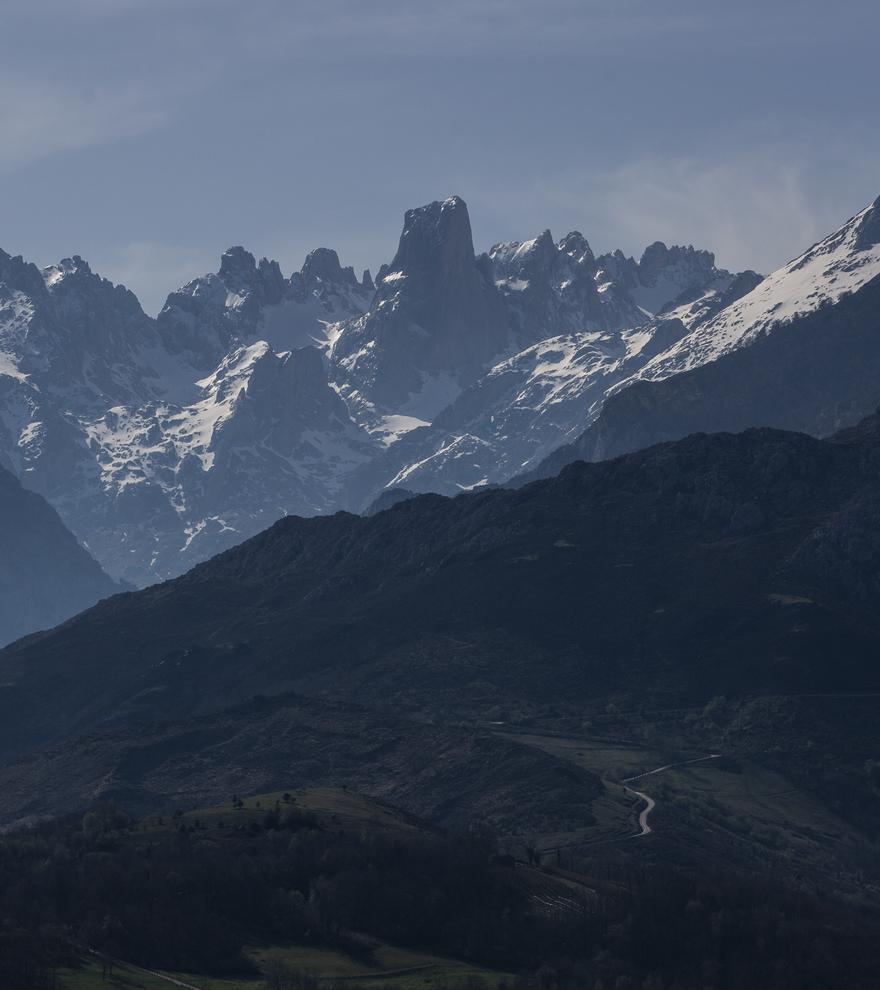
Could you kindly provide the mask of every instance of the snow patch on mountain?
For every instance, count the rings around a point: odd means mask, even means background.
[[[880,275],[880,243],[870,243],[863,234],[880,214],[880,199],[832,234],[765,279],[750,292],[724,309],[714,318],[697,327],[677,345],[648,364],[640,376],[656,379],[710,362],[738,347],[744,346],[761,334],[771,332],[774,326],[834,303],[845,294],[854,292]]]
[[[364,311],[374,291],[369,273],[359,282],[331,250],[319,249],[308,256],[302,270],[286,280],[275,262],[256,262],[248,252],[236,247],[224,253],[219,272],[196,279],[171,296],[158,321],[145,316],[133,294],[95,275],[79,256],[43,270],[0,253],[0,460],[50,501],[111,573],[141,584],[166,577],[252,533],[286,512],[310,514],[334,510],[342,499],[343,478],[382,446],[351,420],[345,405],[328,383],[321,350],[327,350],[340,321]]]
[[[223,253],[218,271],[193,280],[172,294],[156,320],[146,317],[132,293],[99,277],[76,255],[42,271],[0,251],[0,461],[47,498],[111,573],[141,584],[171,575],[255,532],[285,513],[314,514],[365,505],[386,486],[449,493],[502,481],[537,464],[555,448],[572,440],[598,415],[608,395],[640,377],[665,377],[714,359],[812,308],[828,305],[880,275],[880,206],[874,205],[770,278],[719,269],[711,252],[654,242],[637,261],[617,251],[597,256],[577,230],[556,242],[549,231],[475,255],[466,204],[454,197],[407,212],[396,256],[373,280],[342,266],[335,252],[320,247],[288,278],[275,263],[236,246]]]
[[[660,320],[641,328],[616,332],[598,331],[562,335],[544,340],[499,363],[463,392],[430,423],[402,438],[362,474],[353,476],[355,505],[366,504],[378,490],[400,486],[416,491],[434,491],[451,494],[485,484],[498,483],[536,464],[557,447],[574,439],[582,430],[584,421],[597,416],[609,388],[649,359],[657,347],[664,348],[687,331],[679,320]]]

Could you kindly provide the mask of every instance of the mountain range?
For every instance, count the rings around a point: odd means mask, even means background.
[[[450,498],[418,495],[375,514],[282,519],[264,532],[167,583],[113,596],[50,632],[33,635],[0,651],[0,772],[6,821],[76,807],[105,796],[148,810],[186,792],[194,802],[256,787],[273,790],[296,778],[357,786],[443,820],[475,820],[478,791],[509,826],[515,788],[520,823],[539,819],[549,799],[564,817],[603,793],[595,778],[579,775],[566,798],[558,765],[524,755],[519,741],[498,734],[498,725],[521,733],[535,723],[578,728],[591,712],[699,710],[719,697],[732,710],[754,698],[831,699],[810,719],[809,737],[829,737],[803,775],[804,787],[819,788],[816,759],[834,760],[836,780],[850,775],[849,794],[863,820],[873,821],[871,780],[860,773],[872,754],[873,735],[831,701],[879,693],[880,419],[876,416],[828,441],[771,429],[691,437],[597,464],[575,463],[551,479]],[[728,741],[731,748],[767,760],[788,742],[779,716],[763,710]],[[464,794],[488,746],[498,772]],[[799,732],[785,771],[796,776],[806,738]],[[525,798],[520,783],[542,778]]]
[[[709,252],[654,243],[638,259],[594,254],[580,233],[497,245],[477,256],[464,203],[455,197],[408,212],[394,261],[359,278],[329,249],[314,250],[293,276],[237,247],[223,254],[218,270],[173,292],[156,319],[77,257],[44,270],[0,253],[0,828],[83,811],[105,800],[143,816],[229,803],[229,796],[332,787],[352,789],[448,828],[490,825],[510,856],[575,868],[594,885],[617,858],[694,873],[712,865],[776,877],[781,888],[876,911],[880,879],[873,836],[880,824],[876,723],[880,645],[880,386],[880,201],[771,276],[723,271]]]
[[[282,516],[365,510],[384,490],[449,493],[552,474],[572,459],[598,459],[699,430],[774,425],[825,435],[856,422],[877,406],[876,300],[880,270],[880,207],[877,202],[769,278],[719,269],[711,252],[652,243],[638,261],[619,252],[597,255],[576,230],[556,242],[548,230],[531,240],[494,245],[486,254],[475,254],[466,204],[454,197],[406,212],[398,250],[391,263],[359,278],[328,248],[315,249],[293,275],[237,246],[223,253],[217,273],[195,279],[171,294],[155,320],[144,313],[133,293],[96,275],[79,256],[42,270],[0,251],[0,463],[52,504],[70,530],[112,578],[141,586],[176,575],[265,528]]]

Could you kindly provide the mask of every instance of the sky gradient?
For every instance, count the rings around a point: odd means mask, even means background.
[[[711,248],[723,266],[771,271],[880,195],[880,117],[876,68],[880,7],[875,0],[773,0],[718,3],[713,0],[444,0],[248,0],[7,0],[3,4],[4,55],[0,70],[0,247],[45,265],[76,252],[138,293],[147,311],[156,312],[168,292],[191,277],[216,268],[221,250],[234,243],[279,260],[285,272],[299,268],[307,251],[319,245],[337,248],[344,263],[376,269],[395,249],[404,209],[457,192],[468,201],[478,250],[500,240],[581,229],[597,252],[618,247],[636,255],[653,239]]]

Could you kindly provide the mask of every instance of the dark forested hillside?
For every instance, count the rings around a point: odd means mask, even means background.
[[[135,820],[109,805],[0,840],[0,981],[7,990],[45,990],[66,985],[94,952],[107,960],[186,974],[199,985],[219,976],[241,980],[236,986],[314,990],[329,983],[293,969],[270,967],[263,983],[252,952],[255,945],[332,950],[368,968],[374,952],[385,942],[449,957],[502,974],[490,980],[476,972],[450,985],[463,990],[582,990],[586,987],[685,990],[694,987],[838,990],[876,987],[876,915],[785,890],[772,880],[711,869],[697,873],[672,866],[592,862],[593,875],[530,867],[498,854],[490,833],[446,834],[382,808],[384,826],[301,810],[294,795],[247,802],[233,796],[218,807]],[[432,980],[431,965],[364,981],[345,980],[343,986],[411,986],[396,979],[415,975]]]

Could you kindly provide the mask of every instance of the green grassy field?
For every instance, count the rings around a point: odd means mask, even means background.
[[[554,735],[522,734],[507,734],[508,738],[536,747],[554,756],[574,763],[602,776],[619,779],[657,765],[662,761],[659,752],[637,744],[630,745],[620,742],[612,742],[601,739],[571,738]]]
[[[87,960],[80,969],[61,971],[59,975],[58,990],[170,990],[175,985],[168,980],[139,971],[126,965],[117,965],[106,979],[102,975],[101,963]],[[184,974],[168,974],[183,982],[189,982],[203,990],[258,990],[263,981],[257,979],[248,981],[221,980],[204,977],[188,976]]]
[[[292,968],[314,974],[327,989],[341,985],[349,988],[392,987],[396,990],[451,990],[464,985],[469,977],[480,976],[494,989],[506,975],[468,965],[460,961],[381,944],[373,953],[372,960],[367,963],[333,950],[302,946],[254,948],[246,953],[262,970],[271,960],[280,960]],[[59,990],[169,990],[175,983],[125,965],[114,966],[113,972],[104,980],[100,962],[88,959],[80,969],[63,971],[59,976]],[[263,985],[263,978],[221,979],[197,974],[167,973],[168,977],[204,990],[259,990]]]
[[[504,975],[451,959],[388,945],[382,945],[374,950],[372,962],[367,964],[338,952],[306,947],[273,948],[249,951],[249,956],[262,968],[270,959],[280,959],[293,968],[310,971],[325,980],[345,980],[359,986],[390,985],[401,990],[415,990],[421,988],[453,987],[465,981],[468,976],[481,975],[494,987]]]

